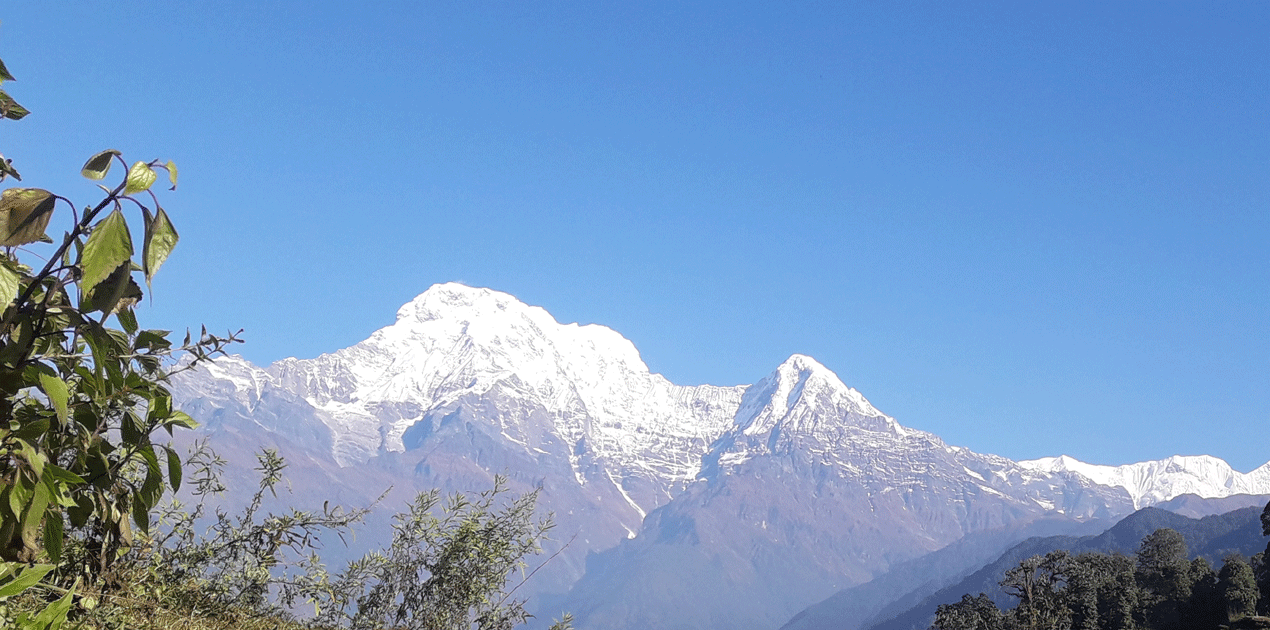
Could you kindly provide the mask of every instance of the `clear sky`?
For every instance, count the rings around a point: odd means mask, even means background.
[[[1106,465],[1200,452],[1221,456],[1245,472],[1270,457],[1270,2],[744,3],[593,2],[215,2],[7,3],[0,15],[0,56],[19,81],[5,86],[33,115],[0,125],[0,149],[33,185],[91,202],[95,188],[77,172],[88,155],[113,146],[131,159],[172,158],[181,167],[181,190],[163,198],[183,240],[158,277],[143,323],[173,328],[247,329],[242,354],[257,363],[342,349],[392,321],[398,307],[434,283],[454,280],[509,292],[567,322],[604,323],[633,340],[652,369],[681,384],[755,382],[795,351],[814,356],[897,420],[977,450],[1018,459],[1063,454]]]

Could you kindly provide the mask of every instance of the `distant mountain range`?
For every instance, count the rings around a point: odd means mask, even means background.
[[[434,286],[398,311],[397,321],[357,345],[312,359],[287,359],[262,368],[234,356],[177,376],[173,393],[232,461],[243,462],[260,445],[278,445],[294,464],[296,501],[364,503],[392,484],[394,503],[416,489],[472,490],[488,487],[493,474],[507,473],[517,489],[542,488],[541,505],[557,517],[556,538],[568,547],[524,588],[545,615],[573,610],[580,628],[777,629],[805,607],[939,549],[969,548],[950,568],[963,571],[1035,531],[1076,531],[1188,493],[1207,498],[1270,493],[1270,464],[1244,475],[1213,457],[1180,457],[1119,467],[1093,466],[1064,457],[1018,462],[945,444],[937,436],[900,425],[810,357],[795,354],[754,386],[680,386],[649,372],[632,343],[605,326],[557,323],[547,312],[495,291],[450,283]],[[361,543],[377,542],[367,529]]]

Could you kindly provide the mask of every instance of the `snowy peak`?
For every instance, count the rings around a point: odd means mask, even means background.
[[[1124,488],[1133,499],[1135,509],[1156,504],[1184,494],[1193,494],[1206,498],[1219,498],[1237,494],[1263,494],[1270,486],[1270,463],[1246,474],[1234,470],[1223,460],[1210,456],[1173,456],[1165,459],[1118,466],[1110,466],[1090,464],[1064,455],[1017,462],[1020,467],[1047,473],[1075,473],[1099,485]]]
[[[450,283],[435,285],[399,309],[396,321],[354,346],[307,360],[287,359],[270,366],[265,373],[278,386],[310,404],[334,434],[334,455],[341,465],[357,464],[379,453],[407,450],[406,432],[418,425],[415,435],[431,434],[440,419],[463,407],[481,419],[479,430],[496,442],[507,442],[530,458],[567,456],[580,484],[591,478],[626,480],[627,473],[648,481],[658,499],[697,473],[701,452],[732,423],[742,387],[680,387],[649,371],[632,342],[605,326],[558,323],[547,311],[502,292]],[[643,505],[652,499],[635,499]]]
[[[593,362],[598,354],[610,363],[621,363],[639,371],[648,371],[634,345],[613,329],[598,325],[561,324],[543,308],[525,304],[509,294],[485,288],[475,288],[452,282],[435,285],[398,310],[396,324],[382,331],[386,340],[417,340],[444,331],[442,337],[454,340],[463,338],[514,363],[531,363],[545,356],[558,360],[566,367],[583,367],[571,364],[577,360]]]
[[[464,368],[484,384],[512,374],[551,399],[567,393],[563,382],[580,385],[582,390],[616,396],[629,375],[647,375],[648,370],[633,344],[611,328],[595,325],[560,324],[543,308],[527,305],[506,293],[452,283],[434,286],[401,308],[395,324],[378,332],[367,342],[389,352],[426,351],[426,357],[420,356],[424,365],[411,365],[429,371],[429,360],[436,358],[461,358]]]
[[[856,390],[845,385],[835,373],[807,355],[794,354],[773,372],[747,390],[736,415],[736,428],[746,436],[767,435],[778,429],[782,432],[818,432],[844,423],[868,430],[895,432],[899,425],[876,409]]]
[[[846,455],[867,448],[898,452],[907,448],[900,442],[913,435],[936,439],[927,434],[907,429],[876,409],[860,392],[845,385],[835,373],[808,356],[795,354],[762,380],[746,389],[735,414],[733,426],[715,441],[703,459],[702,476],[713,479],[754,458],[770,455],[789,456],[802,460],[810,457],[828,461],[839,461],[837,454]]]
[[[553,413],[579,403],[589,407],[611,407],[616,399],[629,398],[632,382],[651,377],[633,344],[611,329],[596,325],[560,324],[542,308],[530,306],[505,293],[453,283],[434,286],[398,310],[397,321],[353,347],[306,361],[284,360],[271,369],[293,385],[310,391],[316,405],[406,402],[427,406],[446,404],[468,394],[482,394],[501,383],[540,402]]]

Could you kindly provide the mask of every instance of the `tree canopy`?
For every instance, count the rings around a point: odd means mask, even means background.
[[[1185,541],[1177,531],[1163,527],[1144,537],[1135,556],[1090,552],[1072,556],[1063,550],[1031,557],[1006,572],[1000,583],[1004,590],[1017,601],[1016,606],[1002,611],[985,593],[975,597],[966,594],[960,602],[938,606],[932,630],[989,630],[1000,628],[1027,630],[1217,630],[1237,621],[1248,619],[1270,604],[1262,595],[1270,588],[1261,553],[1250,562],[1237,554],[1227,555],[1219,572],[1215,573],[1205,558],[1188,559]]]

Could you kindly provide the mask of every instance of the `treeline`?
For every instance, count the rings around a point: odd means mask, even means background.
[[[932,630],[1217,630],[1239,621],[1238,627],[1270,627],[1250,618],[1270,611],[1270,568],[1265,551],[1247,559],[1238,554],[1227,555],[1218,571],[1203,556],[1191,560],[1182,534],[1164,527],[1143,538],[1135,556],[1090,552],[1074,555],[1062,550],[1029,557],[1008,571],[999,584],[1016,602],[1015,607],[1002,610],[987,594],[965,595],[958,603],[939,605]],[[1270,503],[1261,514],[1263,534],[1270,536]]]

